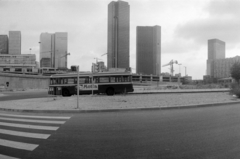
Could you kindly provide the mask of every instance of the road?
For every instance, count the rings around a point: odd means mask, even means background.
[[[177,159],[182,158],[186,159],[211,158],[221,159],[240,158],[240,105],[219,106],[200,108],[184,109],[145,111],[111,112],[99,113],[63,114],[24,114],[28,116],[49,116],[53,117],[60,116],[70,117],[67,119],[38,119],[41,120],[50,120],[65,121],[61,124],[52,123],[38,124],[36,125],[58,126],[57,130],[23,130],[37,133],[42,133],[51,135],[46,139],[26,139],[23,137],[11,137],[7,134],[0,136],[0,139],[9,140],[15,140],[19,142],[25,142],[37,145],[33,150],[19,150],[19,149],[0,146],[0,154],[19,158],[34,159],[51,159],[55,158],[60,159],[96,159],[94,158],[103,159],[124,159],[129,158],[133,159],[144,158],[150,158]],[[0,125],[0,129],[10,129],[5,126]],[[10,128],[17,131],[24,129],[22,128]],[[0,118],[0,123],[6,121]],[[9,118],[20,119],[17,117],[7,117]],[[26,121],[21,121],[21,123],[29,123]],[[33,123],[35,119],[31,119]],[[15,124],[15,121],[10,122]]]
[[[39,91],[34,91],[18,92],[0,92],[0,93],[4,95],[2,96],[0,96],[0,101],[16,100],[23,99],[38,98],[42,98],[49,97],[48,92],[47,94],[47,90],[41,90]]]

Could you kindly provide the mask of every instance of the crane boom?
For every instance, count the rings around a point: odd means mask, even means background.
[[[176,61],[172,60],[170,62],[162,66],[163,67],[170,65],[171,76],[172,75],[173,77],[174,69],[173,64],[178,64],[178,61],[174,60]]]

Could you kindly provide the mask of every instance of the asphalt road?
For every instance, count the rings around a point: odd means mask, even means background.
[[[23,92],[0,92],[0,93],[4,95],[2,96],[0,96],[0,101],[16,100],[23,99],[37,98],[41,98],[50,97],[50,95],[48,95],[47,90],[42,90],[40,91],[31,91],[27,92],[29,91]]]
[[[35,150],[28,152],[17,151],[15,157],[30,159],[96,159],[94,158],[103,159],[137,159],[142,158],[181,159],[196,159],[200,158],[223,159],[240,158],[240,105],[230,105],[200,108],[167,110],[117,112],[95,113],[67,114],[60,114],[72,117],[56,131],[51,133],[50,137],[43,141],[34,141],[40,144]],[[14,148],[8,152],[14,154]],[[8,150],[0,148],[0,152]],[[54,113],[49,115],[56,116]],[[28,140],[29,144],[33,141]]]

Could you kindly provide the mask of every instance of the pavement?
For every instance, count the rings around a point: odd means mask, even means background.
[[[113,96],[99,95],[83,95],[79,96],[79,105],[77,105],[77,96],[66,97],[58,96],[51,96],[47,98],[26,99],[22,100],[6,101],[2,101],[0,104],[0,110],[5,111],[28,112],[57,113],[66,113],[101,112],[141,110],[151,110],[172,109],[193,108],[198,107],[215,106],[235,104],[240,104],[240,99],[237,98],[229,93],[229,89],[199,89],[183,90],[179,89],[169,90],[151,90],[144,88],[137,88],[134,93],[130,93],[125,95],[123,94]]]

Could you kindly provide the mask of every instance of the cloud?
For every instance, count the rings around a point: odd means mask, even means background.
[[[220,16],[224,16],[222,15],[229,16],[234,16],[234,17],[239,15],[240,13],[240,9],[239,11],[240,5],[240,4],[239,0],[214,0],[209,3],[209,4],[206,8],[206,9],[211,15]]]
[[[194,43],[195,42],[191,40],[187,40],[179,38],[175,38],[169,41],[163,41],[162,44],[162,48],[161,50],[162,54],[169,54],[184,53],[194,50],[199,49],[199,46]]]
[[[205,9],[209,15],[208,14],[208,18],[196,19],[189,21],[182,25],[178,25],[178,26],[175,31],[175,36],[181,38],[188,40],[192,40],[201,45],[206,45],[208,39],[216,38],[224,41],[228,44],[229,44],[233,47],[239,43],[240,39],[240,24],[239,17],[240,10],[239,12],[240,1],[232,0],[214,0],[209,3]]]

